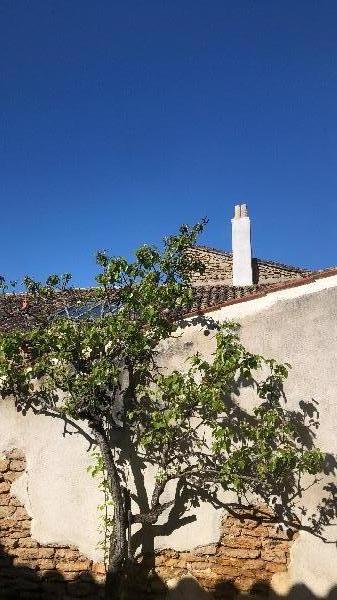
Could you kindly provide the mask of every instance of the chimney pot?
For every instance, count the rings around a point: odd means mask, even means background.
[[[241,217],[245,217],[244,216],[248,217],[248,215],[247,204],[241,204]]]
[[[241,214],[241,206],[239,205],[235,205],[234,218],[236,219],[240,218]]]

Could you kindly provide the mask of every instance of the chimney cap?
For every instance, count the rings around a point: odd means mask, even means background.
[[[234,214],[234,218],[237,219],[244,217],[248,217],[248,211],[247,204],[245,203],[240,205],[235,205]]]

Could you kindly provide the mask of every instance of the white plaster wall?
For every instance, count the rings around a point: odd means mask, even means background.
[[[289,408],[296,408],[301,400],[309,401],[313,399],[319,403],[320,427],[317,433],[316,443],[323,451],[337,455],[337,371],[336,367],[337,345],[337,277],[333,276],[298,287],[280,291],[255,300],[234,304],[208,314],[219,321],[232,320],[241,323],[241,339],[249,350],[290,363],[292,367],[285,388]],[[284,593],[295,583],[304,583],[318,596],[324,596],[337,582],[337,526],[331,525],[323,533],[328,540],[328,544],[308,533],[302,532],[292,546],[290,569],[286,576],[275,576],[274,585],[277,591]],[[199,326],[192,326],[183,330],[172,348],[167,342],[162,357],[163,363],[175,368],[184,366],[186,357],[196,348],[209,358],[214,348],[214,340],[204,336]],[[194,524],[187,525],[174,538],[174,547],[185,538],[185,547],[217,539],[219,534],[219,517],[211,506],[201,513],[201,527],[194,528]],[[315,510],[322,497],[323,484],[334,479],[330,476],[311,489],[302,497],[309,514]],[[247,394],[243,394],[241,400],[247,408],[254,400],[253,394],[249,389]]]
[[[23,503],[32,519],[32,536],[41,543],[75,544],[86,555],[94,560],[98,560],[101,554],[96,549],[99,539],[97,517],[97,506],[101,498],[97,488],[97,484],[87,472],[87,468],[92,461],[88,452],[89,444],[83,437],[74,433],[63,436],[63,424],[60,420],[28,413],[25,417],[15,409],[14,403],[10,400],[2,400],[0,406],[0,454],[15,448],[22,450],[26,457],[28,471],[13,482],[11,490]]]
[[[320,405],[320,429],[317,435],[317,442],[324,451],[337,454],[337,398],[337,372],[335,366],[337,347],[337,277],[333,276],[291,289],[279,291],[261,298],[232,305],[209,314],[214,318],[221,320],[233,319],[241,323],[243,341],[249,349],[293,364],[286,388],[289,405],[296,407],[299,401],[315,399]],[[21,449],[26,453],[28,474],[13,484],[14,490],[33,517],[32,534],[41,542],[57,542],[77,545],[82,552],[95,559],[99,557],[96,546],[98,540],[96,508],[99,500],[96,484],[86,472],[90,459],[87,452],[88,442],[77,435],[62,437],[63,427],[61,422],[50,418],[19,414],[10,402],[0,402],[0,452],[16,447]],[[334,544],[326,544],[309,534],[301,533],[293,545],[291,565],[287,577],[275,578],[275,584],[281,592],[291,584],[302,582],[311,588],[314,593],[324,595],[337,581],[337,550]],[[179,549],[188,549],[217,540],[219,536],[220,513],[208,505],[203,504],[183,515],[193,519],[168,535],[157,537],[156,544],[157,548],[169,547]],[[190,326],[183,329],[180,336],[161,345],[161,362],[168,368],[186,368],[185,358],[197,349],[210,358],[214,347],[213,335],[205,336],[195,319],[190,319]],[[317,487],[310,490],[304,499],[307,506],[314,508],[320,500],[321,489]],[[145,484],[150,494],[153,486],[153,472],[149,470],[145,477]],[[329,527],[326,533],[331,541],[337,538],[337,527]],[[167,490],[167,500],[174,493],[174,488]],[[249,404],[253,398],[245,398]]]

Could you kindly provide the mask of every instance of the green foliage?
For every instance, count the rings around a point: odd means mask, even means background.
[[[87,420],[94,428],[108,432],[111,442],[117,444],[114,431],[125,432],[144,465],[151,464],[157,469],[156,483],[148,514],[138,517],[150,517],[153,524],[166,506],[159,503],[167,482],[175,478],[188,488],[192,502],[198,502],[199,495],[216,495],[220,489],[235,491],[240,497],[252,492],[270,503],[275,496],[283,501],[288,490],[298,490],[298,482],[304,473],[314,475],[322,469],[323,455],[315,446],[306,422],[306,415],[287,411],[282,387],[291,366],[248,352],[240,342],[237,325],[229,323],[222,325],[214,323],[214,353],[210,361],[198,353],[191,357],[186,368],[165,374],[157,365],[158,344],[176,333],[182,312],[190,306],[192,296],[191,279],[194,273],[203,271],[203,265],[188,252],[206,223],[201,222],[193,227],[182,226],[178,235],[165,238],[162,251],[146,244],[137,249],[134,262],[100,252],[96,255],[100,272],[97,276],[98,287],[92,291],[86,307],[84,302],[80,319],[66,293],[71,275],[50,276],[44,285],[26,277],[24,281],[30,302],[46,307],[29,328],[0,333],[0,387],[2,396],[12,396],[20,409],[53,412],[61,416]],[[101,508],[105,530],[111,529],[110,502],[122,497],[115,482],[112,487],[106,473],[101,454],[96,454],[92,474],[98,477],[106,499]],[[241,409],[236,396],[253,389],[257,404],[249,412]],[[63,301],[63,310],[53,311],[48,307],[55,306],[55,298]],[[102,309],[93,318],[91,310],[94,304]],[[307,443],[303,442],[303,427],[308,431]],[[118,510],[125,527],[125,511]],[[3,291],[7,291],[5,280],[0,280]]]
[[[238,328],[235,324],[227,323],[220,326],[216,336],[216,348],[211,362],[207,361],[197,354],[190,358],[190,368],[184,373],[176,371],[167,375],[158,375],[155,387],[142,389],[138,408],[130,417],[139,423],[139,440],[154,462],[160,464],[164,447],[170,448],[168,478],[185,476],[201,484],[208,482],[221,485],[225,489],[244,494],[250,491],[270,498],[275,491],[281,492],[293,479],[296,473],[299,477],[304,473],[316,474],[322,467],[324,455],[316,448],[306,448],[301,440],[298,421],[291,412],[286,409],[283,394],[283,383],[288,374],[289,365],[284,365],[247,351],[239,341]],[[233,398],[233,392],[243,390],[248,387],[254,388],[260,403],[249,412],[242,411]],[[266,369],[270,372],[262,379],[258,380]]]
[[[110,419],[112,406],[121,387],[121,378],[124,371],[132,368],[132,380],[146,384],[150,381],[155,349],[161,339],[169,337],[177,327],[172,315],[191,300],[190,276],[193,272],[202,270],[203,266],[197,261],[192,261],[185,252],[195,241],[204,224],[200,223],[190,228],[183,226],[179,235],[166,238],[162,252],[148,246],[142,246],[136,253],[136,261],[128,263],[124,258],[112,258],[101,252],[97,254],[97,263],[102,269],[97,278],[99,286],[91,295],[94,300],[104,302],[106,310],[100,317],[93,320],[90,316],[78,320],[69,317],[71,306],[58,313],[28,330],[7,332],[0,337],[0,372],[3,395],[14,395],[18,401],[28,406],[59,409],[73,418]],[[23,280],[27,291],[33,298],[52,301],[56,294],[62,293],[71,278],[67,273],[62,277],[51,275],[43,285],[27,277]],[[62,407],[59,402],[60,391],[63,399]],[[133,401],[129,393],[128,402]]]

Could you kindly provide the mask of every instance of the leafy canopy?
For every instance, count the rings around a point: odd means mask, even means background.
[[[191,277],[205,268],[189,251],[206,223],[202,222],[192,227],[182,226],[178,234],[165,238],[162,251],[145,244],[137,250],[133,262],[101,252],[97,254],[98,273],[97,286],[86,299],[75,303],[68,289],[70,276],[50,276],[44,285],[29,278],[24,279],[27,298],[27,325],[0,333],[0,367],[1,395],[14,397],[18,407],[40,411],[51,411],[75,419],[85,419],[110,431],[122,430],[128,433],[137,453],[157,468],[156,485],[148,513],[154,522],[166,505],[159,501],[168,481],[176,479],[189,488],[192,497],[205,492],[211,495],[219,488],[236,491],[240,496],[253,491],[268,500],[275,494],[281,499],[287,488],[296,489],[295,480],[304,473],[315,474],[321,469],[323,457],[310,435],[306,445],[301,438],[301,429],[305,424],[305,415],[300,418],[286,409],[283,393],[283,385],[289,366],[249,352],[241,345],[236,325],[212,323],[215,334],[215,352],[210,362],[197,353],[191,357],[187,369],[166,373],[159,368],[157,357],[159,343],[175,335],[192,300]],[[258,402],[251,412],[241,410],[233,395],[246,386],[254,387]]]

